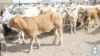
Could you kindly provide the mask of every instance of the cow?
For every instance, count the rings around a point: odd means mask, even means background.
[[[68,16],[70,23],[70,27],[71,25],[70,29],[71,27],[70,33],[76,33],[77,19],[78,21],[79,15],[79,11],[81,7],[82,6],[76,6],[78,7],[71,6],[68,11]]]
[[[37,6],[34,7],[26,5],[20,5],[22,6],[18,6],[12,9],[14,14],[20,14],[24,16],[32,16],[32,15],[36,16],[40,14],[40,11]],[[35,10],[35,11],[34,12],[34,10]]]
[[[38,42],[37,35],[41,34],[39,33],[50,32],[48,31],[53,30],[55,37],[53,43],[54,45],[58,36],[59,38],[59,44],[57,45],[61,45],[62,39],[62,33],[63,35],[62,26],[62,18],[61,14],[60,14],[56,12],[47,12],[49,13],[38,15],[40,16],[35,16],[29,17],[25,16],[27,17],[23,16],[25,17],[18,15],[17,15],[11,19],[8,25],[8,27],[13,28],[19,29],[23,31],[26,36],[30,38],[30,46],[28,52],[28,53],[31,52],[31,51],[34,41],[36,41],[38,45],[38,49],[40,47],[40,43]]]
[[[12,19],[11,18],[15,16],[12,12],[9,12],[13,9],[11,7],[10,10],[8,6],[3,12],[2,15],[2,23],[4,30],[4,35],[6,36],[10,34],[13,30],[16,31],[18,32],[18,43],[20,43],[21,36],[22,36],[23,44],[25,44],[24,33],[23,32],[18,30],[18,31],[16,30],[18,29],[12,29],[7,27],[8,22]]]
[[[92,27],[94,28],[95,25],[97,25],[97,21],[99,17],[99,14],[97,13],[100,13],[98,9],[99,8],[94,8],[96,7],[92,8],[89,8],[85,9],[83,13],[82,14],[82,18],[85,26],[85,30],[88,31],[89,26],[89,22],[92,20],[94,20],[94,23]]]

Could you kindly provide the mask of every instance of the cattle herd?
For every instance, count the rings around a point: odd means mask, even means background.
[[[94,21],[93,23],[93,27],[97,26],[97,24],[100,28],[100,5],[81,5],[73,4],[69,6],[63,5],[65,4],[58,4],[60,3],[56,4],[32,4],[24,5],[26,4],[19,5],[15,5],[17,4],[13,5],[5,6],[1,9],[0,10],[1,15],[0,16],[2,18],[2,22],[1,22],[5,31],[4,34],[4,35],[8,35],[11,31],[12,30],[14,30],[18,32],[18,37],[19,41],[22,35],[23,43],[25,43],[24,35],[25,35],[30,38],[30,45],[28,53],[29,52],[30,52],[32,48],[34,41],[36,41],[38,45],[38,49],[40,46],[40,42],[39,44],[37,36],[42,33],[51,31],[51,29],[54,33],[55,38],[54,39],[53,44],[55,44],[57,37],[59,38],[59,42],[58,45],[61,45],[62,41],[63,33],[63,29],[67,29],[64,27],[67,26],[69,29],[70,28],[70,33],[73,34],[71,33],[75,34],[75,33],[77,34],[76,28],[78,27],[82,27],[87,31],[89,30],[90,22],[93,21]],[[69,27],[67,25],[71,26]]]

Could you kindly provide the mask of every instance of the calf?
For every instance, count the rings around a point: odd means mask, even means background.
[[[35,40],[38,44],[38,49],[40,46],[40,45],[38,41],[37,36],[38,35],[41,33],[47,32],[51,30],[53,30],[55,35],[55,37],[53,43],[54,45],[56,41],[57,36],[58,37],[60,38],[59,41],[59,46],[61,44],[62,36],[63,33],[62,28],[62,17],[59,13],[55,12],[50,12],[48,13],[39,15],[39,16],[25,17],[19,16],[21,15],[16,15],[16,16],[12,18],[8,25],[8,26],[12,28],[16,28],[21,30],[25,33],[23,34],[27,34],[25,35],[28,36],[30,39],[30,47],[28,52],[30,52],[32,48],[34,42]]]
[[[76,30],[77,22],[79,15],[78,17],[80,7],[74,7],[76,8],[71,7],[68,11],[68,15],[70,16],[68,16],[70,23],[70,27],[71,25],[70,30],[71,28],[70,32],[72,33],[76,33]]]

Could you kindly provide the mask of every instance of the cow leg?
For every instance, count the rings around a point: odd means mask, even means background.
[[[37,46],[39,47],[36,48],[40,48],[40,44],[37,38],[35,38],[36,42],[37,42]]]
[[[95,23],[96,21],[96,27],[98,24],[98,20],[99,18],[97,16]]]
[[[31,38],[30,41],[30,46],[28,52],[28,53],[32,51],[32,47],[34,42],[35,42],[35,37],[29,37]]]
[[[62,38],[63,32],[62,28],[60,28],[58,29],[59,39],[60,37],[59,41],[59,45],[61,45],[62,42]]]
[[[100,17],[99,19],[99,29],[100,27]]]
[[[100,19],[98,16],[96,22],[97,20],[97,27],[99,25]]]
[[[85,28],[86,32],[88,31],[89,24],[89,20],[87,20]]]
[[[88,23],[85,28],[86,32],[88,31]]]
[[[92,27],[92,28],[96,27],[94,26],[97,25],[97,19],[94,19],[94,23]]]
[[[94,23],[92,27],[93,29],[95,26],[95,21],[94,19]]]
[[[70,32],[72,35],[73,31],[73,25],[71,21],[70,26],[71,26],[70,28]]]
[[[54,35],[55,35],[53,42],[53,44],[56,44],[56,42],[58,35],[57,29],[52,30],[54,31]]]
[[[18,36],[18,42],[17,42],[19,45],[21,38],[20,34],[19,33]]]
[[[74,27],[73,26],[74,29],[74,33],[76,33],[76,22],[73,23]]]
[[[19,44],[21,40],[21,36],[22,36],[23,44],[25,44],[24,34],[21,30],[21,32],[19,32],[18,37],[18,44]]]
[[[25,39],[24,34],[21,30],[22,40],[24,45],[25,43]]]

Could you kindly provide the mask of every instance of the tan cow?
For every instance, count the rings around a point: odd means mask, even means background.
[[[40,16],[27,17],[23,17],[19,15],[17,15],[13,18],[11,20],[8,25],[8,26],[12,28],[16,28],[22,30],[24,33],[25,34],[30,38],[30,47],[28,52],[30,52],[32,48],[34,42],[35,40],[38,44],[38,49],[40,46],[40,45],[37,38],[36,39],[37,35],[39,35],[41,33],[47,32],[53,29],[55,36],[53,43],[54,45],[56,41],[57,36],[58,37],[60,38],[59,41],[59,45],[61,45],[62,35],[63,34],[62,27],[62,17],[59,13],[55,12],[49,12],[49,13],[38,15]]]
[[[83,13],[83,20],[85,24],[85,28],[87,32],[88,31],[89,23],[91,20],[95,20],[94,21],[93,29],[94,27],[97,23],[98,15],[98,9],[94,7],[95,8],[87,8]]]

